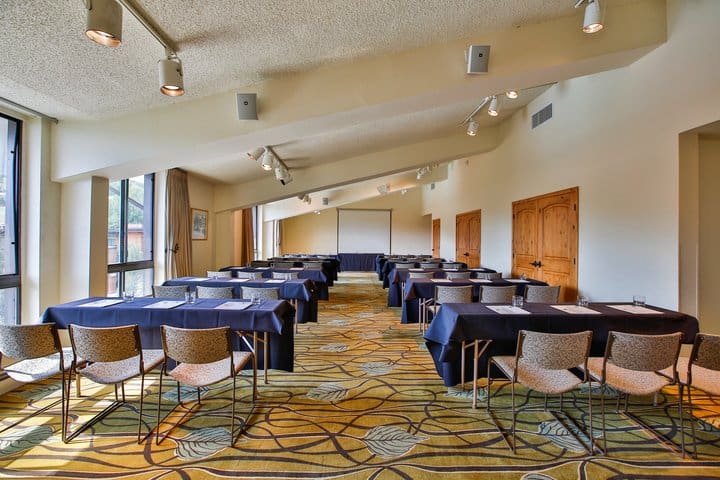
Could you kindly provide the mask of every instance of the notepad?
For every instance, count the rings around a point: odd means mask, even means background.
[[[488,279],[469,279],[470,282],[477,283],[492,283],[492,281]]]
[[[186,280],[188,281],[192,281],[197,282],[210,280],[210,278],[208,277],[191,277]]]
[[[451,283],[451,280],[445,279],[437,279],[433,278],[435,279],[431,279],[432,282],[439,283]]]
[[[522,279],[509,278],[505,280],[511,283],[530,283],[528,280]]]
[[[271,267],[255,267],[256,270],[266,270],[270,268]]]
[[[658,314],[660,315],[664,312],[657,311],[643,306],[631,305],[606,305],[609,307],[623,311],[633,314]]]
[[[230,279],[227,281],[239,283],[242,282],[246,282],[250,279],[244,278],[232,278],[234,279]]]
[[[97,300],[83,304],[77,306],[81,307],[105,307],[121,303],[124,301],[121,299],[103,299],[101,300]]]
[[[143,307],[143,308],[160,309],[170,309],[184,304],[186,302],[182,301],[164,300],[166,301],[161,301],[150,304]]]
[[[499,314],[529,314],[531,313],[521,308],[507,305],[498,305],[496,306],[488,306],[486,307],[494,311]]]
[[[425,270],[421,268],[411,268],[409,269],[408,270],[408,271],[415,272],[422,272]]]
[[[455,268],[444,268],[441,270],[448,271],[458,271],[461,269]]]
[[[265,282],[266,283],[283,283],[287,280],[283,279],[270,279]]]
[[[305,269],[302,267],[291,267],[293,268],[289,268],[289,270],[297,270],[301,271]]]
[[[251,306],[251,302],[226,302],[221,304],[213,308],[215,309],[238,310],[243,310]]]
[[[600,314],[600,312],[591,309],[583,306],[571,305],[552,305],[552,309],[553,308],[557,309],[569,314]]]

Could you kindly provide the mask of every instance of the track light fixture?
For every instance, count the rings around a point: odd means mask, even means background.
[[[166,59],[158,61],[160,90],[165,96],[180,96],[185,93],[183,80],[182,65],[181,60],[173,53],[168,52],[168,56]]]
[[[259,147],[245,153],[247,154],[247,155],[251,160],[256,161],[261,158],[263,154],[264,154],[266,149],[263,147]]]
[[[520,93],[516,90],[509,90],[505,92],[506,97],[510,99],[514,99],[518,98],[519,94]]]
[[[276,166],[277,158],[273,152],[267,147],[265,147],[263,155],[261,157],[261,168],[266,171],[272,171]]]
[[[423,178],[425,176],[431,173],[432,170],[438,166],[437,164],[433,164],[433,165],[421,167],[422,168],[417,169],[416,174],[416,179],[419,180]]]
[[[293,179],[290,173],[285,165],[278,161],[278,166],[275,167],[275,176],[277,180],[281,182],[282,185],[286,185],[291,182]]]
[[[122,7],[114,0],[86,0],[87,16],[85,35],[89,38],[99,44],[111,47],[116,47],[120,45],[122,41]]]
[[[471,120],[468,124],[467,131],[467,135],[472,136],[476,136],[479,128],[479,124],[473,119],[471,119]]]
[[[490,103],[488,109],[488,114],[493,117],[498,116],[498,102],[497,98],[494,94],[491,98]]]
[[[587,4],[584,13],[584,18],[582,31],[589,34],[598,32],[603,29],[602,17],[600,9],[599,0],[578,0],[574,6],[575,8],[579,8],[585,1]]]

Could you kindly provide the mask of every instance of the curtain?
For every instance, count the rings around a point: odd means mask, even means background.
[[[185,171],[178,169],[172,169],[168,171],[166,189],[166,279],[174,278],[191,275],[192,255],[191,245],[190,210],[187,176]]]
[[[241,240],[240,265],[248,265],[254,258],[254,240],[253,217],[252,208],[246,208],[242,210],[242,227]]]

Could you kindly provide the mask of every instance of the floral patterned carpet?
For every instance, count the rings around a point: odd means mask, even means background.
[[[253,410],[246,381],[239,381],[239,416],[249,416],[248,425],[233,448],[228,447],[228,384],[203,390],[203,408],[187,417],[159,447],[153,441],[138,445],[135,437],[139,382],[130,382],[126,389],[130,402],[66,445],[60,438],[59,408],[0,434],[0,478],[162,479],[257,478],[258,479],[435,479],[440,477],[526,480],[660,478],[720,478],[720,432],[716,420],[697,421],[700,454],[698,461],[668,451],[635,424],[613,412],[609,415],[608,456],[588,456],[577,440],[547,411],[521,413],[518,418],[518,454],[513,455],[484,408],[472,409],[470,392],[442,386],[417,325],[400,325],[400,310],[386,307],[386,293],[374,277],[368,274],[343,274],[331,292],[331,301],[320,303],[319,323],[302,325],[296,337],[295,372],[270,371],[270,384],[259,383],[259,401]],[[0,397],[0,415],[4,424],[59,397],[59,382],[28,386]],[[106,403],[103,400],[88,397],[72,401],[73,422],[80,421]],[[153,373],[146,387],[149,397],[144,419],[148,425],[154,425],[157,378]],[[645,421],[666,426],[661,430],[679,443],[679,429],[661,413],[642,416]],[[508,384],[495,382],[493,405],[501,407],[509,404]],[[575,405],[575,398],[565,398],[566,412],[582,426],[588,417]],[[111,395],[111,389],[94,387],[84,380],[84,393]],[[519,390],[521,404],[542,402],[540,396]],[[718,412],[718,403],[701,395],[695,401]],[[507,429],[510,424],[510,414],[500,411],[493,415]],[[660,399],[662,402],[676,400],[676,390],[668,389]],[[169,406],[176,394],[167,386],[162,392]],[[195,398],[194,389],[183,392],[190,402]],[[664,407],[676,417],[676,407]],[[579,408],[584,392],[577,392]]]

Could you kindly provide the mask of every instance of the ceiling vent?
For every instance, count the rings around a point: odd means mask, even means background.
[[[548,104],[548,105],[532,115],[532,127],[533,129],[552,118],[552,104]]]

